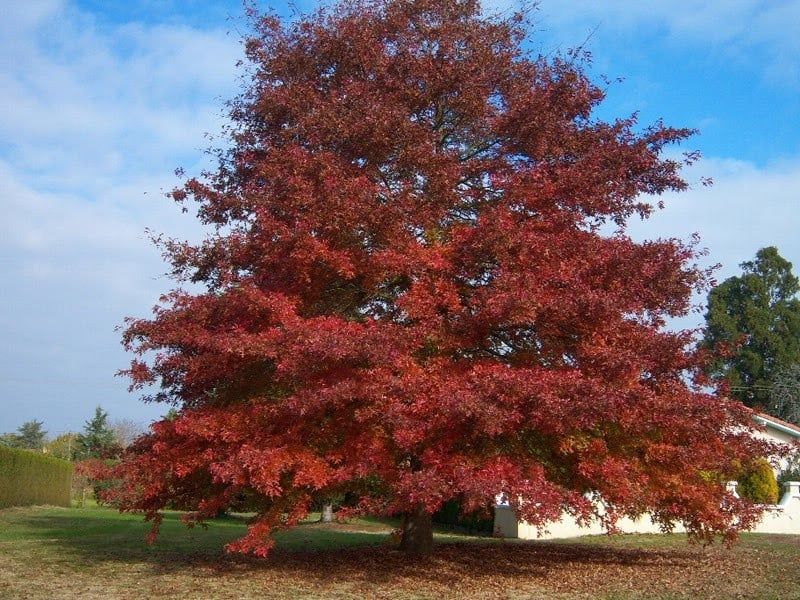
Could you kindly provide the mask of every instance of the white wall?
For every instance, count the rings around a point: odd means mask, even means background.
[[[585,527],[578,526],[572,518],[567,516],[547,526],[547,531],[540,535],[537,528],[523,522],[518,522],[513,511],[507,505],[498,505],[495,509],[495,534],[504,537],[526,539],[552,539],[577,537],[585,535],[603,534],[606,532],[599,523],[595,522]],[[760,533],[800,534],[800,482],[787,482],[784,486],[784,494],[779,504],[770,506],[757,526],[752,531]],[[652,522],[649,516],[645,515],[638,520],[622,519],[617,523],[621,533],[662,533],[660,526]],[[683,527],[676,526],[673,532],[684,532]]]
[[[797,442],[799,438],[798,436],[779,429],[768,421],[761,418],[756,421],[765,427],[765,431],[760,431],[754,430],[752,433],[753,437],[760,439],[764,439],[771,442],[776,442],[789,445]],[[797,452],[791,457],[781,458],[773,467],[776,477],[784,470],[787,469],[792,462],[797,459]]]

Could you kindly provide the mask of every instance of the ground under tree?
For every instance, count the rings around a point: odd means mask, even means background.
[[[632,116],[608,122],[592,117],[604,91],[587,79],[580,56],[535,57],[524,51],[525,20],[485,18],[473,0],[347,1],[286,24],[271,16],[254,17],[256,30],[246,44],[250,78],[245,92],[231,104],[231,150],[221,153],[217,170],[187,182],[172,194],[176,202],[195,202],[202,222],[215,230],[201,245],[161,239],[176,279],[205,285],[203,294],[177,290],[163,298],[151,319],[129,321],[124,341],[131,350],[154,359],[133,361],[130,372],[135,386],[160,385],[152,400],[173,402],[181,410],[136,443],[122,466],[121,506],[155,519],[166,505],[193,508],[198,520],[242,503],[259,513],[246,536],[228,548],[265,554],[271,529],[295,525],[314,500],[347,493],[352,510],[405,515],[403,547],[412,552],[430,550],[430,515],[447,500],[458,499],[467,511],[490,508],[497,493],[504,492],[521,518],[538,525],[559,517],[564,509],[584,520],[596,510],[586,493],[600,493],[607,504],[606,522],[648,510],[665,526],[682,521],[693,535],[707,536],[749,525],[754,513],[746,502],[727,496],[722,482],[734,476],[731,463],[766,451],[741,430],[750,422],[746,408],[702,392],[701,365],[690,334],[665,331],[664,320],[687,312],[691,292],[704,284],[705,275],[693,266],[694,249],[673,239],[636,243],[624,234],[626,222],[653,210],[639,195],[685,189],[678,162],[660,157],[665,146],[682,141],[691,132],[661,125],[639,127]]]

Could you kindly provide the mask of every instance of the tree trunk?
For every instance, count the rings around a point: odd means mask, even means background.
[[[322,507],[321,515],[320,520],[321,523],[329,523],[333,522],[333,504],[330,502],[325,502]]]
[[[402,535],[400,545],[401,550],[413,554],[431,554],[433,547],[432,514],[425,512],[423,507],[419,507],[414,510],[405,514],[402,526]]]

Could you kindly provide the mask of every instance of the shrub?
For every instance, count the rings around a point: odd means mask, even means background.
[[[767,460],[762,458],[752,461],[749,465],[745,466],[738,480],[738,492],[741,497],[748,499],[755,503],[762,504],[773,504],[777,503],[779,495],[779,490],[777,481],[771,466]]]
[[[0,446],[0,508],[15,506],[44,505],[70,506],[70,491],[73,468],[72,464],[67,461],[27,450]]]

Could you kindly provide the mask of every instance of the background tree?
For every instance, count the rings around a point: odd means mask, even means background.
[[[78,445],[77,458],[81,460],[93,458],[109,458],[119,454],[121,449],[116,440],[114,432],[108,425],[108,414],[97,405],[94,417],[85,423],[84,429],[77,439]]]
[[[52,455],[67,460],[74,460],[79,449],[78,439],[80,434],[72,432],[68,432],[59,435],[46,443],[45,446],[47,452]]]
[[[160,385],[150,399],[178,406],[178,418],[162,420],[134,444],[122,466],[121,508],[145,511],[158,527],[160,509],[174,503],[195,508],[197,520],[212,516],[246,493],[257,515],[244,538],[228,546],[230,550],[268,552],[270,530],[295,524],[316,499],[344,492],[359,499],[356,510],[404,515],[401,547],[416,553],[432,549],[431,515],[449,499],[458,499],[465,513],[491,510],[496,493],[504,492],[520,518],[540,527],[567,511],[585,520],[598,510],[585,493],[601,493],[608,511],[598,516],[609,528],[620,515],[637,516],[647,509],[666,527],[679,520],[696,536],[730,535],[753,522],[758,510],[726,494],[722,481],[733,476],[731,461],[768,453],[771,448],[746,434],[750,413],[741,405],[703,393],[701,365],[690,334],[665,331],[665,318],[686,313],[692,292],[706,277],[693,266],[693,249],[673,239],[636,243],[624,234],[627,219],[654,209],[638,195],[685,189],[677,161],[659,158],[664,146],[685,139],[691,132],[661,125],[640,128],[632,117],[605,122],[592,115],[604,92],[587,79],[580,56],[532,57],[522,49],[526,25],[520,18],[486,19],[475,0],[355,1],[284,24],[272,16],[259,17],[246,47],[252,79],[242,96],[232,103],[231,150],[220,154],[219,169],[205,177],[190,179],[172,195],[179,202],[196,201],[200,220],[213,230],[201,245],[161,239],[176,279],[204,285],[204,293],[173,291],[148,319],[129,321],[123,343],[138,354],[129,371],[134,387]],[[617,234],[606,235],[608,221],[617,225]]]
[[[747,405],[768,411],[774,404],[769,392],[777,378],[785,379],[788,368],[800,364],[800,301],[797,297],[799,287],[797,278],[792,272],[792,264],[780,256],[775,246],[759,249],[754,260],[741,263],[743,274],[729,278],[711,290],[708,296],[708,308],[703,346],[707,348],[723,348],[725,352],[708,368],[713,377],[726,382],[730,387],[730,394]]]
[[[47,433],[43,428],[43,422],[34,420],[23,423],[19,428],[16,433],[8,433],[0,436],[0,443],[8,446],[33,450],[41,450],[44,445]]]
[[[43,422],[34,420],[23,423],[17,430],[18,447],[34,450],[41,450],[45,442],[47,433],[43,428]]]
[[[0,445],[11,447],[17,447],[17,435],[13,433],[4,433],[0,435]]]
[[[10,434],[7,438],[7,445],[17,448],[25,448],[29,450],[41,450],[44,446],[45,439],[47,438],[47,433],[43,428],[44,422],[35,420],[27,421],[18,427],[16,434]]]
[[[114,435],[114,439],[117,445],[123,449],[128,447],[133,443],[136,438],[145,433],[146,428],[140,423],[130,419],[114,419],[111,423],[110,428]]]
[[[800,364],[794,363],[779,370],[771,379],[769,393],[769,401],[767,412],[788,422],[800,425]]]

